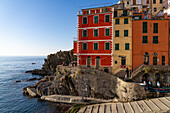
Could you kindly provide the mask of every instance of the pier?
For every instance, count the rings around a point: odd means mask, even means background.
[[[87,106],[80,108],[81,109],[77,112],[79,113],[145,113],[147,112],[152,113],[159,112],[163,113],[165,112],[170,113],[170,97],[161,97],[163,98],[158,98],[146,100],[137,101],[125,103],[108,103],[92,105]]]

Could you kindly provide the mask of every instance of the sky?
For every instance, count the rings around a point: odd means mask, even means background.
[[[114,4],[118,2],[118,0],[0,0],[0,56],[45,56],[49,54],[55,53],[60,50],[71,50],[73,47],[73,38],[77,36],[77,13],[80,8],[86,8],[100,6],[104,6],[105,3]]]

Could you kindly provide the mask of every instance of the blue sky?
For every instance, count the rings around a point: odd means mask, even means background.
[[[115,4],[118,0],[62,0],[0,0],[0,56],[42,56],[54,53],[60,50],[69,50],[73,48],[73,37],[77,37],[77,12],[79,11],[79,7],[84,6],[88,6],[82,8],[88,8],[89,5],[101,4],[106,3],[111,3]],[[94,6],[89,6],[92,7]]]

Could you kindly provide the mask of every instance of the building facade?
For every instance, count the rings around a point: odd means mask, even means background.
[[[114,74],[120,71],[121,70],[125,70],[127,68],[131,69],[132,63],[132,49],[131,45],[132,35],[132,30],[131,32],[132,26],[131,22],[132,18],[132,15],[130,15],[131,13],[127,10],[118,10],[117,13],[117,15],[114,15],[114,19],[113,36],[114,37],[113,40],[113,72]]]
[[[133,62],[132,60],[133,70],[142,64],[149,65],[169,65],[169,25],[169,18],[168,20],[165,14],[165,18],[160,20],[154,20],[150,18],[146,20],[133,20],[132,23],[132,56]]]
[[[112,33],[113,25],[112,27],[113,21],[113,8],[111,7],[99,7],[101,8],[83,9],[80,15],[80,12],[78,15],[78,35],[77,42],[74,42],[75,47],[76,49],[75,54],[77,54],[78,64],[78,65],[87,67],[102,68],[106,68],[111,69],[112,65],[112,41],[113,43],[112,37]]]

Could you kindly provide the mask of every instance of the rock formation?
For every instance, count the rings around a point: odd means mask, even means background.
[[[51,54],[46,57],[48,58],[43,60],[45,61],[42,68],[43,69],[38,69],[27,71],[26,72],[26,73],[30,73],[35,74],[42,75],[46,76],[44,75],[51,75],[55,73],[56,69],[57,66],[62,64],[64,62],[66,66],[70,65],[68,64],[74,61],[77,61],[77,56],[73,55],[73,50],[67,51],[61,51],[60,49],[60,51],[54,54]]]
[[[29,93],[27,94],[32,95],[35,97],[34,93],[36,96],[51,95],[57,94],[62,95],[83,96],[92,97],[102,99],[112,99],[116,97],[117,97],[123,100],[130,101],[141,99],[145,98],[145,91],[143,87],[134,83],[130,83],[122,81],[122,80],[117,77],[110,74],[96,69],[86,68],[82,68],[63,66],[58,66],[56,70],[58,71],[52,75],[54,76],[46,76],[42,79],[37,82],[32,86],[27,87],[23,89],[24,93]]]

